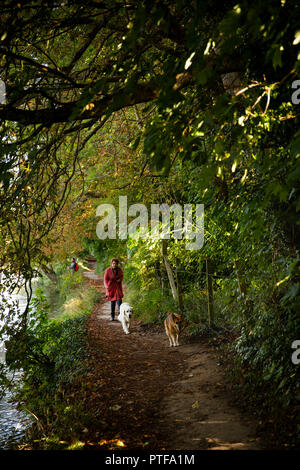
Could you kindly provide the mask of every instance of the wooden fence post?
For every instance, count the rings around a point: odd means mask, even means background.
[[[179,261],[176,257],[176,276],[177,292],[177,296],[179,308],[179,309],[182,313],[183,309],[182,292],[180,283],[179,279],[179,275],[180,265]]]
[[[241,265],[239,260],[236,260],[235,263],[236,272],[238,283],[240,294],[246,294],[247,292],[244,274],[242,274],[242,272]]]
[[[213,323],[214,325],[214,319],[213,298],[213,291],[212,280],[210,270],[210,262],[208,258],[206,258],[206,280],[207,286],[208,306],[208,322],[209,328]]]

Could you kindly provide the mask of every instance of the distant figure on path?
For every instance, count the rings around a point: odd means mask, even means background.
[[[68,268],[71,270],[72,274],[76,271],[78,270],[78,266],[74,257],[73,256],[71,264]]]
[[[118,265],[120,261],[116,258],[111,259],[111,266],[105,270],[104,279],[104,285],[106,289],[106,298],[110,301],[111,307],[111,316],[110,320],[114,322],[115,316],[115,306],[117,302],[118,310],[119,311],[122,300],[123,295],[122,286],[123,274],[122,269]]]

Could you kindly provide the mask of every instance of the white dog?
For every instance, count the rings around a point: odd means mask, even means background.
[[[129,331],[130,327],[131,315],[132,315],[133,309],[128,303],[125,302],[120,305],[120,312],[118,316],[118,320],[122,323],[123,331],[124,329],[125,334],[129,334],[131,332]]]

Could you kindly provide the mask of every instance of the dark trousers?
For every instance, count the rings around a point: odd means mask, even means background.
[[[117,299],[119,300],[114,300],[110,302],[111,310],[111,318],[114,319],[115,315],[115,308],[117,302],[118,310],[119,313],[120,306],[122,303],[122,299]]]

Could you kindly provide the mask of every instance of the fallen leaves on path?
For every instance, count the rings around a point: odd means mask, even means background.
[[[110,449],[118,447],[139,448],[152,448],[163,449],[166,444],[160,432],[156,421],[161,399],[171,391],[171,386],[183,367],[180,355],[174,348],[169,348],[167,340],[162,330],[155,334],[146,333],[141,323],[133,320],[130,335],[124,335],[120,322],[109,322],[109,314],[103,317],[103,306],[107,302],[104,295],[89,320],[88,325],[89,332],[88,345],[89,371],[85,384],[85,406],[94,418],[94,422],[86,436],[86,447],[98,447]],[[94,279],[89,281],[103,294],[102,284]]]
[[[88,373],[85,379],[84,395],[79,400],[84,401],[87,412],[94,417],[92,422],[81,438],[87,449],[134,449],[145,448],[153,450],[210,449],[215,450],[228,449],[258,449],[256,442],[252,443],[256,425],[230,405],[231,395],[228,391],[213,348],[208,340],[184,340],[181,348],[171,348],[162,327],[156,330],[136,320],[132,322],[131,334],[125,335],[119,322],[110,322],[109,306],[106,300],[102,281],[94,276],[88,280],[102,293],[102,297],[88,321]]]

